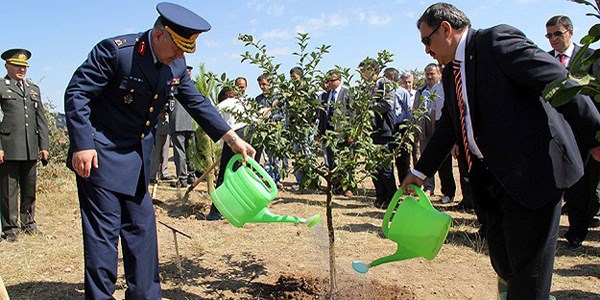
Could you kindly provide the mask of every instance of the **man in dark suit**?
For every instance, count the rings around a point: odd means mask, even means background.
[[[26,49],[12,49],[4,52],[1,56],[6,62],[7,74],[0,86],[1,100],[0,104],[3,117],[0,121],[0,189],[2,221],[2,234],[6,240],[13,242],[17,240],[17,235],[20,230],[28,234],[40,235],[41,231],[37,227],[34,217],[35,213],[36,189],[36,170],[38,158],[48,161],[49,134],[39,87],[24,78],[29,67],[28,60],[32,54]],[[21,200],[19,207],[17,196],[20,190]],[[20,212],[20,224],[18,219]]]
[[[162,110],[172,93],[177,89],[177,99],[212,139],[227,142],[234,152],[241,152],[243,156],[254,155],[254,149],[236,135],[222,118],[208,99],[200,95],[186,70],[184,53],[193,53],[196,48],[195,40],[199,34],[210,30],[210,25],[198,15],[178,5],[170,3],[158,3],[157,8],[160,15],[152,29],[142,33],[121,36],[103,40],[94,47],[86,60],[75,72],[65,92],[65,109],[70,143],[67,166],[77,174],[76,178],[82,219],[85,266],[85,299],[112,299],[117,277],[118,255],[117,245],[120,236],[127,286],[125,299],[161,299],[158,269],[158,255],[155,217],[151,199],[147,188],[150,177],[150,157],[154,142],[153,129]]]
[[[585,163],[584,176],[574,185],[564,193],[565,207],[568,212],[569,228],[565,235],[569,249],[575,249],[581,247],[582,243],[586,238],[588,231],[588,227],[599,221],[600,217],[598,214],[600,206],[600,191],[599,187],[600,177],[600,163],[592,159],[589,159],[589,155],[585,149],[580,149],[582,153],[582,157]],[[572,65],[572,61],[575,56],[580,51],[581,47],[572,42],[573,28],[573,24],[568,16],[558,15],[550,18],[546,24],[546,35],[553,49],[549,53],[568,68]],[[584,65],[580,71],[585,74],[595,75],[597,65]],[[593,54],[594,50],[587,48],[584,57],[588,57]],[[596,108],[599,109],[600,103],[594,101]],[[570,71],[574,73],[575,69]]]
[[[526,38],[522,32],[505,24],[487,29],[475,30],[470,28],[470,21],[464,13],[450,4],[438,3],[427,8],[417,23],[426,52],[446,67],[443,74],[445,101],[440,123],[412,173],[403,181],[403,187],[410,183],[422,184],[425,177],[434,174],[456,142],[459,146],[461,159],[466,160],[478,210],[486,215],[485,223],[491,262],[499,277],[507,283],[507,299],[549,299],[560,216],[560,198],[564,189],[574,184],[583,175],[583,164],[575,139],[596,158],[600,160],[600,146],[594,135],[600,128],[600,116],[587,96],[576,95],[572,101],[556,109],[540,99],[545,85],[556,79],[566,77],[566,69],[557,61]]]
[[[335,70],[329,70],[326,75],[326,83],[328,92],[321,94],[321,100],[322,106],[326,109],[319,111],[318,120],[319,118],[319,135],[323,136],[327,130],[342,132],[341,122],[335,120],[342,117],[349,117],[351,113],[350,108],[351,95],[349,89],[345,87],[341,84],[341,75],[339,71]],[[334,194],[342,194],[348,197],[354,196],[352,191],[355,187],[355,182],[351,181],[346,183],[344,188],[340,182],[334,186]],[[326,146],[325,153],[327,166],[331,169],[335,168],[333,148]],[[340,143],[345,146],[349,146],[354,141],[352,137],[348,136],[340,136]]]
[[[196,179],[194,173],[194,168],[188,156],[188,147],[193,142],[194,136],[194,127],[192,118],[190,115],[179,102],[173,100],[173,108],[169,118],[170,133],[173,146],[174,159],[176,170],[176,175],[178,179],[176,182],[171,183],[171,187],[187,187],[188,184],[193,184]],[[191,71],[193,67],[187,65],[187,71],[191,79]]]

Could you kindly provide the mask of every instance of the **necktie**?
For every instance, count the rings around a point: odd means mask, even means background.
[[[465,104],[463,100],[462,89],[462,80],[460,70],[460,66],[461,62],[456,59],[453,63],[453,69],[455,78],[456,96],[460,115],[461,131],[462,139],[469,171],[470,171],[472,164],[472,154],[468,144],[466,126],[466,109]]]
[[[336,95],[337,91],[336,90],[332,90],[330,93],[329,101],[328,106],[328,118],[330,121],[332,117],[334,112],[336,99]]]
[[[17,85],[22,92],[24,92],[24,89],[21,81],[17,81],[16,85]]]
[[[566,62],[566,55],[561,53],[562,54],[558,54],[557,56],[559,59],[559,60],[563,66],[567,67]]]

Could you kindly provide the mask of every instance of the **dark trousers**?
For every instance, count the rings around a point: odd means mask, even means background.
[[[527,208],[516,202],[508,193],[485,166],[482,162],[475,160],[469,175],[475,195],[475,200],[480,204],[475,207],[486,216],[486,232],[492,266],[498,275],[508,282],[508,299],[547,300],[549,297],[560,217],[560,199],[554,199],[544,206],[538,209]]]
[[[569,229],[565,235],[568,240],[575,240],[584,241],[587,235],[589,223],[598,211],[598,196],[597,192],[600,176],[600,163],[590,157],[585,165],[584,174],[577,183],[571,187],[565,192],[564,196],[568,210]]]
[[[194,169],[189,160],[187,156],[187,149],[191,142],[194,137],[194,131],[179,131],[173,133],[171,137],[173,145],[174,159],[176,169],[176,173],[177,177],[181,180],[187,179],[194,171]]]
[[[375,188],[376,196],[376,203],[380,205],[385,203],[386,207],[390,202],[397,189],[392,161],[389,161],[388,164],[382,166],[376,171],[372,180]],[[389,144],[385,146],[390,150],[393,146]]]
[[[37,161],[4,161],[0,166],[0,182],[1,216],[2,232],[6,235],[17,234],[20,229],[19,225],[25,229],[32,229],[36,227],[34,218],[35,214],[36,186],[36,169]],[[20,190],[21,200],[19,207],[17,194]],[[20,224],[18,218],[20,212]]]
[[[456,184],[454,180],[452,162],[452,157],[449,153],[445,160],[440,166],[437,173],[440,178],[441,191],[444,196],[454,197],[456,192]],[[425,179],[424,185],[424,189],[434,191],[435,189],[435,175],[432,176]]]
[[[161,299],[161,293],[158,269],[158,254],[155,216],[151,198],[141,178],[138,184],[138,190],[133,197],[118,193],[99,187],[76,175],[82,219],[85,269],[85,299],[111,299],[114,291],[117,278],[118,254],[117,244],[121,237],[125,276],[128,287],[125,294],[125,299]]]
[[[405,148],[401,148],[395,158],[395,163],[398,174],[398,177],[400,184],[408,174],[410,169],[410,165],[411,153]],[[401,134],[399,135],[404,135],[407,129],[400,129],[400,124],[397,124],[395,130]],[[394,144],[395,147],[399,146]]]
[[[216,183],[216,189],[223,183],[226,167],[230,160],[235,154],[232,150],[227,143],[223,143],[223,148],[221,153],[221,157],[219,165],[219,171]],[[241,139],[245,139],[244,130],[245,126],[241,128],[236,130],[235,132]],[[217,214],[221,215],[218,210],[214,204],[212,204],[209,213],[214,215]],[[257,154],[258,156],[258,151]]]
[[[448,155],[438,171],[438,174],[440,178],[441,190],[442,194],[450,197],[454,197],[456,192],[456,185],[453,174],[453,168],[452,164],[453,160],[452,156],[449,153]]]

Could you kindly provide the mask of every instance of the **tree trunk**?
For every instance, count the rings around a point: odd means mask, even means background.
[[[337,292],[336,271],[335,252],[335,239],[333,223],[332,212],[332,187],[331,180],[327,180],[327,184],[326,193],[327,196],[326,207],[327,225],[329,241],[329,262],[330,288],[329,299],[335,299],[335,295]]]
[[[209,166],[213,164],[216,158],[215,157],[215,145],[209,137],[209,143],[208,148],[209,150],[206,157],[207,163]],[[207,182],[207,186],[208,194],[210,195],[214,192],[215,188],[215,177],[214,175],[215,173],[213,169],[209,174],[208,173],[206,178]]]

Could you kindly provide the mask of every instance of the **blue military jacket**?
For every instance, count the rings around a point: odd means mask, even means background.
[[[153,129],[156,125],[158,117],[172,92],[177,89],[177,99],[211,138],[217,140],[230,129],[209,100],[200,95],[186,71],[185,58],[176,60],[169,66],[165,65],[155,66],[148,32],[116,37],[103,40],[94,47],[86,60],[75,72],[65,92],[65,110],[70,143],[67,165],[72,171],[72,155],[74,151],[94,149],[98,152],[98,168],[92,170],[89,180],[94,184],[112,191],[134,196],[141,181],[147,186],[150,176],[150,158],[154,140]]]

